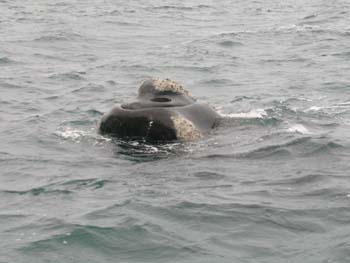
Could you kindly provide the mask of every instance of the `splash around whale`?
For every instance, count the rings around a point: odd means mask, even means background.
[[[134,101],[116,106],[103,116],[99,124],[99,133],[106,134],[126,139],[141,138],[151,141],[170,141],[174,140],[189,141],[199,139],[209,132],[218,125],[220,117],[208,104],[197,102],[183,86],[174,81],[167,79],[163,80],[157,79],[147,79],[141,85],[138,91],[138,96]]]

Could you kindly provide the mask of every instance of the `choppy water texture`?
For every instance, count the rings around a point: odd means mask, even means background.
[[[105,0],[38,1],[0,0],[0,166],[0,262],[248,262],[333,262],[350,262],[350,132],[350,1],[329,1],[235,1]],[[183,84],[196,96],[214,106],[224,116],[221,125],[206,138],[196,142],[153,145],[141,142],[125,142],[97,135],[96,125],[101,116],[114,105],[135,96],[141,80],[147,77],[171,78]]]

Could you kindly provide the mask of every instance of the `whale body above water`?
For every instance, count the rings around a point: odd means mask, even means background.
[[[174,140],[189,141],[199,139],[216,127],[220,118],[219,114],[214,111],[208,104],[197,102],[183,86],[174,81],[167,79],[162,80],[158,79],[147,79],[141,85],[139,89],[137,98],[133,101],[116,106],[103,116],[99,124],[99,132],[122,138],[141,138],[152,141],[169,141]]]

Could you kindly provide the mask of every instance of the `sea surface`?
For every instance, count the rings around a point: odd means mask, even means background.
[[[117,0],[0,0],[0,263],[128,262],[251,263],[350,263],[350,1],[332,0],[241,1]],[[115,105],[134,98],[140,83],[148,77],[170,78],[182,84],[197,98],[212,105],[222,116],[221,124],[206,137],[197,141],[154,144],[141,141],[124,141],[99,135],[96,127],[103,114]]]

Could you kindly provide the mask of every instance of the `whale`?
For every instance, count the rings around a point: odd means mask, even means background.
[[[203,102],[198,102],[181,84],[169,79],[155,79],[153,78],[144,80],[138,90],[138,95],[134,100],[115,106],[108,112],[103,115],[98,125],[99,133],[116,137],[127,139],[143,139],[149,141],[172,141],[176,140],[183,141],[192,141],[202,138],[218,125],[221,116],[208,104]]]

